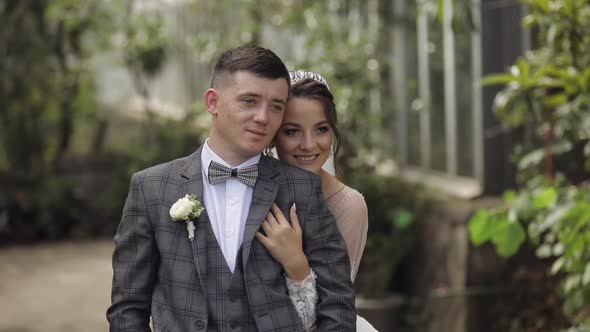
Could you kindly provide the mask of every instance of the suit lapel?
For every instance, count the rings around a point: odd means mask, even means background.
[[[244,272],[250,252],[252,242],[263,221],[271,207],[274,201],[278,191],[279,185],[273,180],[279,173],[271,164],[267,157],[262,156],[258,165],[259,176],[255,186],[249,211],[245,227],[242,246],[242,261]]]
[[[193,222],[195,226],[195,236],[191,244],[195,264],[199,280],[205,295],[206,293],[206,282],[207,260],[206,244],[207,240],[206,236],[207,232],[206,227],[209,219],[206,208],[205,211]],[[203,179],[201,169],[201,157],[202,145],[196,152],[189,156],[185,167],[181,176],[187,180],[181,184],[181,196],[194,194],[204,207],[203,194]]]

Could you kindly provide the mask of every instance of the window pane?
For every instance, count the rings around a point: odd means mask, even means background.
[[[474,176],[473,161],[473,100],[472,91],[474,83],[472,69],[471,32],[471,28],[468,24],[468,17],[464,6],[455,6],[456,25],[455,26],[455,62],[456,80],[457,130],[458,174],[462,176]]]
[[[406,40],[407,46],[405,47],[406,73],[407,77],[405,82],[406,86],[407,100],[409,106],[408,113],[408,164],[415,166],[420,166],[420,135],[419,120],[421,108],[420,107],[418,88],[418,61],[417,28],[415,19],[417,19],[416,6],[415,1],[408,1],[406,5],[406,17],[410,18],[414,18],[414,20],[408,19],[405,24]]]
[[[431,96],[430,115],[432,134],[431,133],[432,169],[445,172],[446,170],[445,108],[444,105],[444,70],[443,47],[443,30],[441,24],[436,18],[432,18],[429,23],[428,33],[429,35],[429,43],[430,81],[430,90]]]

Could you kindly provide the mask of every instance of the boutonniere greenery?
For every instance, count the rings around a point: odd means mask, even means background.
[[[169,212],[170,215],[173,221],[183,221],[187,224],[188,237],[191,241],[193,240],[195,227],[193,223],[193,219],[198,218],[204,210],[204,208],[201,203],[201,202],[197,200],[195,195],[186,195],[173,204]]]

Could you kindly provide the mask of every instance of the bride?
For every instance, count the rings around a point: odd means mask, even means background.
[[[337,154],[340,142],[334,98],[325,79],[316,73],[299,70],[291,73],[291,82],[289,98],[284,116],[283,122],[276,135],[273,143],[279,159],[314,173],[321,177],[322,189],[328,207],[334,216],[339,230],[347,246],[351,267],[351,278],[354,282],[366,241],[368,222],[367,208],[363,196],[357,191],[341,182],[333,175],[322,168],[326,161],[333,161],[332,151]],[[284,268],[290,296],[307,331],[315,331],[315,310],[317,299],[317,293],[315,285],[316,275],[309,266],[307,259],[302,249],[302,238],[295,205],[290,209],[290,224],[277,206],[273,206],[262,226],[264,233],[257,233],[257,238]],[[357,315],[357,330],[363,332],[376,331],[368,322]]]

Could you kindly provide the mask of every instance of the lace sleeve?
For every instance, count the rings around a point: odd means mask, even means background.
[[[307,331],[314,331],[316,318],[315,310],[318,297],[316,287],[316,274],[311,269],[309,275],[301,281],[294,281],[285,276],[286,282],[291,300]]]

